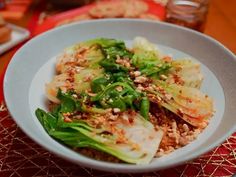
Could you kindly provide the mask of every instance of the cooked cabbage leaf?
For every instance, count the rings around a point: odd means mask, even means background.
[[[171,68],[167,74],[167,77],[165,81],[168,83],[174,83],[185,86],[190,87],[198,88],[199,89],[203,80],[203,76],[200,70],[200,64],[192,61],[190,60],[184,59],[182,60],[175,60],[171,61]]]
[[[147,90],[154,95],[151,95],[157,99],[152,99],[152,101],[156,102],[160,105],[164,107],[174,113],[187,122],[194,126],[199,127],[206,126],[209,118],[213,115],[214,110],[213,109],[213,102],[211,98],[204,94],[199,90],[195,88],[188,87],[175,84],[168,84],[162,81],[155,81],[156,86],[156,90]]]

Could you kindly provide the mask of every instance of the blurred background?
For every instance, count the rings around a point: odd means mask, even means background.
[[[86,20],[92,20],[102,18],[141,18],[168,22],[183,26],[208,34],[221,42],[234,52],[236,52],[236,1],[234,0],[155,0],[0,0],[0,14],[6,21],[22,27],[29,28],[29,23],[32,22],[32,17],[34,17],[34,24],[30,24],[34,29],[30,29],[31,34],[37,34],[52,28],[74,22]],[[120,9],[116,7],[120,5]],[[122,15],[121,9],[124,11]]]

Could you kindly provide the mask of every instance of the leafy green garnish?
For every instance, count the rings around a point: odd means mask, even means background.
[[[126,109],[129,108],[134,108],[133,102],[141,97],[141,94],[134,89],[129,84],[121,82],[116,82],[106,86],[106,87],[95,96],[91,98],[91,101],[94,102],[98,102],[103,108],[107,108],[111,107],[114,108],[118,108],[122,111],[128,110]]]
[[[141,101],[140,112],[140,113],[145,119],[149,119],[149,115],[150,103],[149,99],[147,97],[143,97]]]
[[[121,65],[116,63],[114,59],[105,59],[107,60],[103,60],[100,62],[98,63],[106,70],[104,71],[113,72],[118,72],[122,71],[123,72],[127,72],[128,70],[127,68]]]
[[[94,78],[96,79],[92,80],[91,84],[91,88],[94,93],[97,93],[103,90],[106,85],[109,84],[109,79],[107,79],[104,77],[100,77],[98,78]]]
[[[143,74],[147,76],[151,76],[156,77],[158,78],[161,74],[165,74],[171,67],[171,64],[163,61],[162,59],[161,61],[159,54],[156,49],[154,45],[143,38],[137,38],[135,39],[134,48],[134,54],[131,61],[134,66],[138,68],[141,72]]]
[[[80,101],[75,99],[72,95],[76,93],[71,92],[63,93],[62,92],[59,88],[58,92],[57,97],[61,102],[60,106],[60,110],[57,111],[60,111],[62,113],[70,113],[76,111],[81,111],[81,103]]]
[[[96,43],[96,44],[101,46],[105,58],[98,63],[106,70],[104,71],[117,72],[121,72],[119,71],[127,72],[128,70],[127,68],[121,65],[116,63],[116,60],[118,56],[121,58],[125,58],[129,59],[133,56],[132,52],[128,51],[126,47],[124,42],[119,40],[111,39],[110,39],[101,38],[97,39],[89,41],[89,42]]]

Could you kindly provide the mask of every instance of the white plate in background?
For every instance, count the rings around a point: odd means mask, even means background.
[[[11,38],[11,40],[2,44],[0,44],[0,55],[2,54],[13,47],[20,43],[29,38],[30,34],[28,30],[24,28],[11,24],[8,23],[7,26],[12,29]]]

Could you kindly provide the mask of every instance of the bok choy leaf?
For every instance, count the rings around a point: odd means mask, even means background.
[[[115,129],[105,124],[101,128],[96,128],[88,124],[85,120],[77,121],[71,123],[65,122],[60,122],[60,124],[56,124],[56,118],[52,117],[50,113],[47,113],[40,109],[37,108],[36,115],[45,129],[49,134],[49,135],[63,143],[74,148],[87,147],[99,150],[107,153],[114,156],[123,161],[126,162],[138,164],[147,164],[151,161],[155,154],[158,148],[163,135],[162,130],[156,131],[153,126],[150,122],[145,120],[141,115],[137,114],[135,116],[124,113],[123,116],[124,118],[132,116],[133,122],[131,123],[125,122],[122,117],[114,123],[116,124]],[[92,117],[96,118],[96,114]]]

